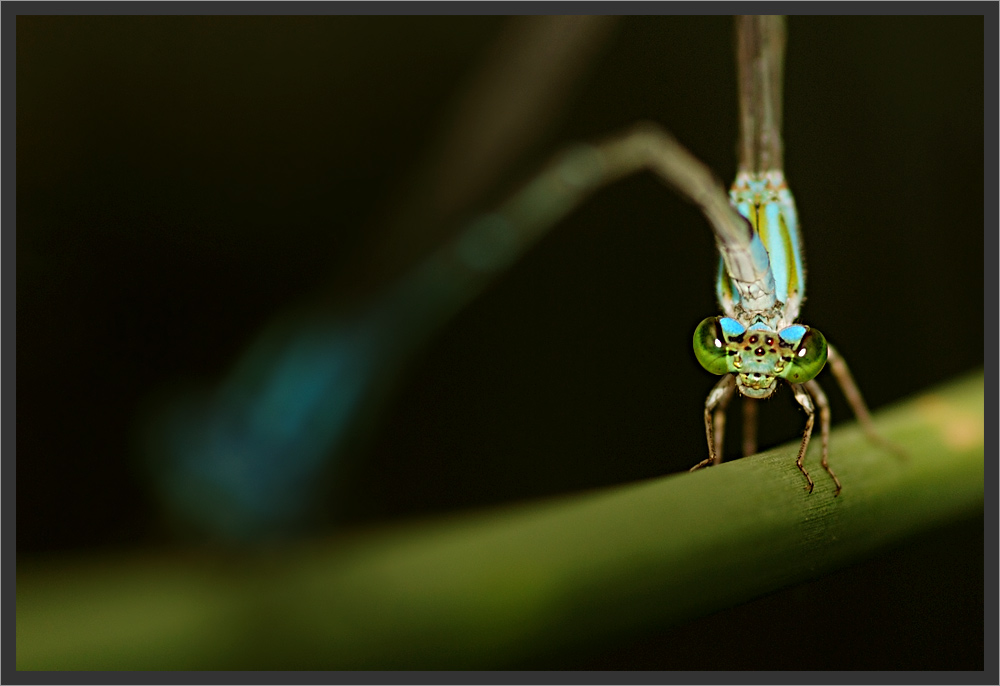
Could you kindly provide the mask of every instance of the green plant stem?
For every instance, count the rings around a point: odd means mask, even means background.
[[[806,458],[817,485],[809,495],[793,462],[797,443],[698,472],[533,503],[237,555],[178,550],[87,559],[19,560],[17,595],[17,669],[457,669],[501,667],[545,651],[648,626],[675,625],[843,567],[923,532],[983,511],[983,377],[979,373],[877,414],[878,428],[909,453],[905,461],[867,442],[853,423],[833,432],[830,453],[845,489],[839,498],[818,463],[818,445]]]

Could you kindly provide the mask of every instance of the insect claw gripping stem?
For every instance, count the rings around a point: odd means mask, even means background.
[[[806,412],[808,416],[801,443],[796,460],[796,465],[807,481],[808,485],[807,489],[809,493],[813,493],[814,483],[803,464],[803,460],[808,448],[815,421],[815,409],[811,398],[808,392],[803,385],[799,384],[792,385],[795,398]]]
[[[704,415],[706,434],[710,454],[708,458],[700,462],[688,471],[694,471],[710,464],[717,464],[721,462],[725,421],[725,410],[735,390],[735,379],[730,375],[724,375],[711,391],[705,404]]]
[[[813,380],[805,384],[806,390],[811,394],[820,413],[822,452],[821,464],[834,481],[836,488],[834,496],[838,496],[842,488],[839,480],[828,463],[828,456],[830,425],[830,410],[827,398],[817,381]]]

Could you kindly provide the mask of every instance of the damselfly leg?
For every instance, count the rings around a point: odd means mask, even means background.
[[[875,427],[866,404],[844,358],[833,346],[829,346],[828,364],[841,390],[869,440],[894,453],[899,457],[905,459],[907,455],[903,449],[881,435]]]
[[[693,471],[711,464],[717,464],[721,461],[724,442],[724,432],[726,416],[726,410],[735,390],[735,379],[730,375],[726,375],[714,386],[705,403],[704,416],[706,435],[709,447],[710,456],[690,469],[689,471]]]

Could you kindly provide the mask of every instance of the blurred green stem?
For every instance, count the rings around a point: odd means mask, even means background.
[[[845,487],[839,498],[819,468],[815,493],[807,494],[794,463],[795,444],[698,472],[532,503],[237,555],[174,551],[87,559],[19,560],[17,591],[17,669],[458,669],[503,667],[537,654],[649,626],[675,625],[841,568],[921,533],[983,511],[983,375],[978,373],[877,414],[879,430],[908,450],[905,462],[866,442],[854,423],[833,432],[830,455]]]

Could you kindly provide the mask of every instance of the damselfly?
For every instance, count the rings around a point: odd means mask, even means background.
[[[841,484],[828,462],[830,412],[826,396],[815,379],[827,362],[866,432],[874,440],[886,444],[874,429],[867,408],[844,360],[818,330],[796,322],[805,296],[805,270],[795,202],[783,175],[782,110],[782,83],[786,24],[781,16],[743,16],[736,19],[736,44],[739,90],[739,162],[736,178],[730,190],[730,201],[744,221],[711,221],[721,255],[717,284],[717,299],[726,316],[706,318],[695,330],[693,344],[697,359],[706,370],[723,376],[709,394],[704,411],[709,457],[691,469],[721,462],[726,407],[737,389],[744,398],[745,415],[743,448],[745,455],[756,451],[756,400],[772,396],[782,379],[791,386],[796,400],[808,416],[796,462],[812,491],[813,481],[803,464],[818,409],[822,444],[822,465],[834,482],[839,495]]]
[[[698,326],[694,338],[696,356],[705,368],[724,377],[709,394],[704,413],[710,456],[695,468],[721,461],[725,410],[736,389],[748,400],[769,397],[783,378],[809,416],[796,461],[811,489],[813,483],[802,463],[818,410],[823,444],[822,461],[840,492],[840,484],[827,462],[830,408],[815,378],[828,361],[867,433],[878,440],[867,411],[843,361],[817,330],[795,323],[803,300],[805,279],[794,202],[784,182],[781,163],[781,79],[785,28],[781,17],[745,17],[737,20],[741,92],[740,167],[730,196],[711,171],[658,125],[646,123],[597,143],[576,145],[561,153],[502,204],[460,226],[453,237],[365,297],[338,307],[303,308],[276,320],[260,334],[219,388],[178,400],[155,417],[149,435],[150,454],[162,468],[165,495],[178,510],[227,537],[246,538],[299,521],[308,508],[316,474],[348,446],[386,401],[409,358],[447,321],[597,189],[633,173],[647,169],[699,207],[711,225],[722,257],[718,294],[725,316],[707,319]],[[532,109],[475,107],[469,111],[501,115],[498,132],[528,125]],[[515,97],[528,74],[523,70],[498,80],[499,84],[517,84],[489,102],[504,102]],[[749,413],[743,452],[756,452],[754,423]],[[456,150],[465,145],[462,131],[479,131],[479,124],[461,128],[452,143]],[[516,67],[521,59],[503,61]]]

